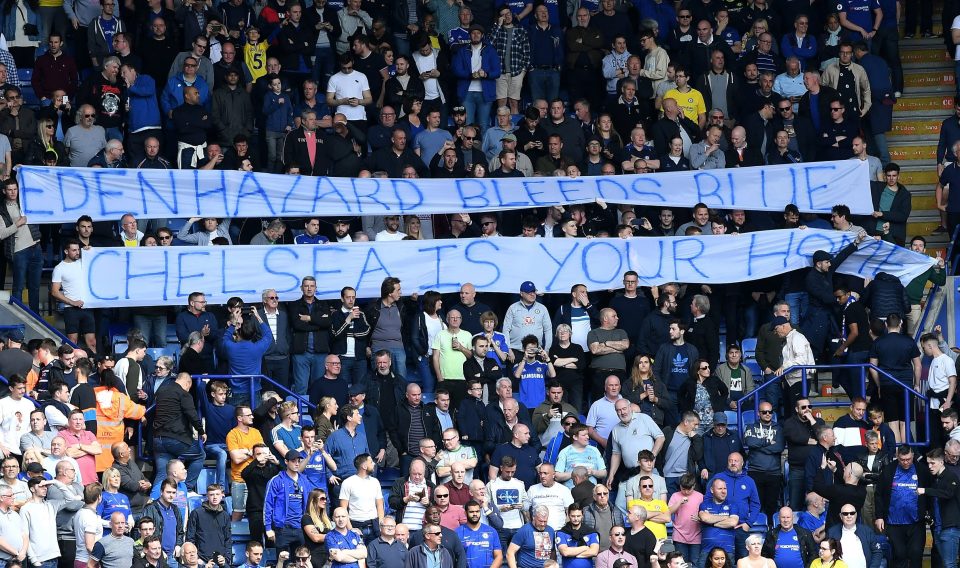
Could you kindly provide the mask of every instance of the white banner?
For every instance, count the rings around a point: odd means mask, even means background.
[[[792,202],[803,212],[829,212],[832,206],[845,203],[855,215],[873,213],[867,162],[857,160],[653,174],[569,178],[553,177],[486,179],[362,179],[317,177],[224,171],[19,167],[18,174],[22,210],[32,223],[71,223],[84,213],[96,220],[117,220],[127,212],[139,218],[248,217],[351,216],[397,214],[439,214],[517,209],[593,202],[600,198],[608,202],[639,205],[689,207],[700,202],[716,208],[779,211]]]
[[[624,271],[637,270],[643,287],[674,281],[692,283],[731,283],[766,278],[810,265],[815,250],[838,251],[851,240],[851,234],[832,231],[795,229],[719,236],[613,239],[576,239],[502,238],[284,246],[162,247],[92,249],[83,253],[86,307],[109,307],[155,305],[184,305],[190,292],[203,291],[211,304],[225,303],[230,296],[238,296],[249,302],[259,302],[262,290],[275,288],[284,300],[298,299],[300,279],[310,274],[318,280],[318,297],[337,298],[343,286],[355,287],[360,298],[379,297],[381,281],[388,276],[400,277],[404,293],[427,291],[456,292],[462,283],[471,282],[481,291],[516,293],[524,280],[533,280],[540,291],[568,293],[574,283],[584,283],[590,290],[619,289]],[[839,268],[840,272],[873,278],[879,271],[893,274],[906,284],[936,261],[901,247],[870,239]]]

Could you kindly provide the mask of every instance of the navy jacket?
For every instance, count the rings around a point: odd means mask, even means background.
[[[717,473],[726,469],[728,457],[731,453],[743,453],[742,445],[737,435],[733,434],[728,428],[726,435],[720,437],[712,430],[703,436],[704,454],[703,459],[705,467],[711,477]]]
[[[867,560],[867,568],[880,568],[882,565],[883,555],[880,543],[875,532],[869,527],[861,523],[856,523],[855,532],[860,540],[864,556]],[[836,539],[839,542],[842,536],[842,532],[843,528],[841,524],[837,524],[827,529],[827,537]]]

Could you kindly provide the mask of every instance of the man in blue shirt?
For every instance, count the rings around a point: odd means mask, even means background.
[[[897,463],[889,465],[883,469],[875,486],[875,527],[888,536],[893,557],[892,566],[906,566],[908,562],[919,567],[922,559],[925,537],[925,517],[927,500],[919,496],[917,491],[918,487],[930,487],[931,477],[927,467],[918,467],[915,462],[913,449],[909,446],[903,445],[898,448],[896,454]]]
[[[779,526],[772,529],[766,535],[761,555],[765,558],[772,558],[778,566],[809,566],[814,559],[818,557],[817,544],[810,531],[794,523],[794,511],[789,507],[784,507],[779,510]]]
[[[313,217],[306,220],[304,227],[305,231],[294,238],[294,244],[325,244],[329,242],[329,238],[319,233],[321,227],[319,218]]]
[[[759,494],[755,482],[743,469],[744,461],[742,455],[738,453],[732,453],[728,458],[728,466],[726,471],[721,472],[714,476],[713,480],[724,480],[726,489],[726,499],[731,503],[736,505],[740,519],[735,528],[737,558],[747,556],[746,545],[746,539],[749,534],[750,526],[760,511],[760,505]],[[712,489],[708,489],[704,498],[705,502],[710,498]]]
[[[871,42],[884,16],[877,0],[840,0],[837,5],[841,26],[851,31],[849,41],[853,42],[861,40]]]
[[[701,555],[698,566],[705,566],[710,550],[715,547],[722,547],[728,554],[733,555],[735,544],[735,530],[740,521],[739,508],[727,499],[727,483],[718,476],[713,479],[708,496],[705,497],[698,514],[702,527]]]
[[[461,541],[466,552],[466,568],[486,568],[496,565],[501,565],[503,561],[503,553],[497,531],[482,521],[481,505],[474,500],[470,500],[464,506],[467,519],[467,523],[459,526],[456,530],[457,536]]]
[[[545,560],[551,559],[554,547],[555,531],[548,525],[549,509],[544,505],[540,505],[534,508],[533,515],[530,523],[523,525],[514,536],[507,550],[507,561],[510,568],[543,568]]]
[[[292,552],[296,547],[304,544],[304,538],[301,526],[301,520],[306,507],[307,493],[300,478],[299,471],[302,457],[297,450],[289,450],[285,456],[286,469],[275,476],[268,482],[264,501],[264,518],[265,534],[268,539],[274,541],[277,550]]]
[[[333,519],[335,525],[334,529],[327,534],[325,542],[331,561],[331,568],[359,568],[359,560],[367,559],[367,549],[360,535],[348,527],[349,519],[348,513],[346,508],[339,507],[334,510]]]

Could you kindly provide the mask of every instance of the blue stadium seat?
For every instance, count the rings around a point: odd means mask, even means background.
[[[231,526],[231,534],[234,541],[239,541],[246,542],[249,538],[250,533],[249,520],[245,518],[238,521],[232,521]]]
[[[745,359],[743,362],[744,366],[750,369],[754,376],[754,381],[757,383],[762,382],[762,378],[763,374],[762,370],[757,362],[753,359]]]
[[[757,337],[751,337],[749,338],[744,338],[742,342],[741,346],[743,353],[744,359],[751,359],[755,357],[755,353],[757,344]]]
[[[743,411],[741,415],[743,424],[746,427],[755,423],[757,419],[756,420],[756,415],[755,411],[751,410]]]
[[[767,516],[763,513],[758,513],[756,517],[751,524],[749,532],[754,533],[761,534],[765,534],[768,529]]]
[[[736,428],[737,424],[737,413],[731,410],[727,410],[723,412],[726,416],[728,423],[728,428],[731,427]]]
[[[232,564],[234,566],[239,566],[243,565],[246,559],[245,554],[246,542],[240,543],[239,542],[232,545],[232,551],[233,555]]]
[[[168,356],[172,358],[175,364],[178,360],[179,352],[179,346],[167,346],[169,347],[157,348],[147,348],[147,354],[149,355],[155,360],[161,356]]]

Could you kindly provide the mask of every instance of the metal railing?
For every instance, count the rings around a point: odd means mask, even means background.
[[[198,416],[203,420],[205,404],[202,400],[205,396],[205,383],[216,380],[224,381],[230,386],[232,379],[249,379],[248,390],[250,405],[253,410],[257,407],[257,391],[260,390],[262,380],[271,385],[270,390],[276,391],[286,399],[293,398],[302,413],[305,408],[309,412],[318,408],[305,397],[295,393],[266,375],[259,374],[257,375],[193,375],[192,377],[196,384],[199,399],[197,405]],[[145,451],[143,431],[142,426],[137,429],[136,436],[136,444],[139,450],[138,454],[142,460],[147,455]],[[155,409],[155,404],[146,409],[146,415],[151,415]]]
[[[62,343],[69,345],[75,348],[79,347],[76,343],[72,342],[67,336],[55,327],[53,326],[42,317],[31,309],[18,298],[12,295],[10,295],[8,303],[16,306],[27,313],[28,315],[52,334],[59,338]]]
[[[920,320],[915,333],[914,340],[918,342],[920,337],[924,332],[922,324],[928,316],[931,309],[932,301],[936,293],[940,290],[940,286],[935,284],[930,290],[927,296],[927,300],[921,313]],[[953,258],[953,253],[954,245],[960,233],[960,224],[955,229],[952,235],[944,258],[946,263],[945,270],[948,276],[954,271],[957,264],[957,259]]]
[[[737,425],[740,432],[744,429],[743,415],[744,411],[743,407],[744,403],[753,400],[754,404],[753,408],[758,410],[762,391],[791,373],[797,371],[801,371],[801,395],[806,397],[809,391],[808,376],[810,370],[825,370],[860,369],[860,379],[856,395],[866,398],[866,381],[870,370],[876,371],[880,378],[888,380],[904,389],[904,420],[906,424],[906,437],[904,444],[912,446],[927,446],[930,441],[930,417],[929,412],[924,412],[924,432],[926,439],[921,441],[912,440],[911,425],[912,405],[911,394],[921,401],[923,408],[928,408],[929,398],[909,385],[894,377],[882,369],[870,363],[858,364],[810,365],[796,365],[788,368],[780,375],[769,378],[754,390],[736,401],[737,409]],[[831,402],[811,402],[812,407],[838,407],[847,406],[847,403]]]

